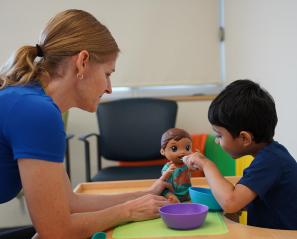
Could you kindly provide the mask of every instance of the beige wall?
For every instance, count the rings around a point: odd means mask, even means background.
[[[297,145],[295,137],[297,133],[297,64],[297,30],[296,26],[297,18],[297,1],[291,0],[231,0],[225,0],[226,48],[226,62],[227,78],[229,82],[241,78],[249,78],[258,82],[269,91],[275,100],[279,120],[276,130],[275,139],[286,146],[293,156],[297,159]]]

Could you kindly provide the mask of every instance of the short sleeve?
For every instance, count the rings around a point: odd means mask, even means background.
[[[252,163],[248,168],[244,170],[243,176],[238,183],[244,185],[248,187],[252,190],[257,193],[260,198],[264,198],[266,193],[270,190],[279,182],[281,175],[282,170],[279,169],[282,167],[280,161],[272,155],[266,154],[264,155],[260,155],[255,158]]]
[[[46,96],[25,95],[11,108],[7,122],[5,122],[5,134],[11,145],[14,159],[24,158],[28,158],[44,160],[56,162],[63,162],[65,149],[65,133],[60,110],[58,108],[50,98]]]
[[[161,171],[162,175],[169,167],[169,164],[167,162],[163,167]]]

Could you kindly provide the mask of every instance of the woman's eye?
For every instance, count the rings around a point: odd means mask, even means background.
[[[186,148],[187,151],[190,151],[191,150],[191,146],[189,145],[187,145]]]
[[[174,153],[175,152],[177,151],[177,147],[176,146],[172,146],[171,149]]]

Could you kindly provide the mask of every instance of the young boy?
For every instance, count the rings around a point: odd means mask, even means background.
[[[243,176],[235,186],[228,182],[221,174],[214,163],[201,154],[197,153],[188,156],[187,165],[194,170],[195,166],[204,171],[205,176],[215,197],[226,213],[232,213],[236,212],[243,208],[247,207],[248,215],[248,224],[254,226],[278,229],[284,229],[297,230],[297,163],[284,146],[273,140],[274,132],[277,121],[277,117],[274,100],[267,91],[263,89],[257,84],[249,80],[237,80],[226,87],[214,100],[211,104],[208,113],[208,118],[216,134],[216,142],[235,159],[244,155],[252,155],[255,157],[250,166],[245,169]]]

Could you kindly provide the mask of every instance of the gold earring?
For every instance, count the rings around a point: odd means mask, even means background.
[[[77,77],[79,80],[83,80],[84,79],[84,75],[83,74],[79,74],[78,72]]]

